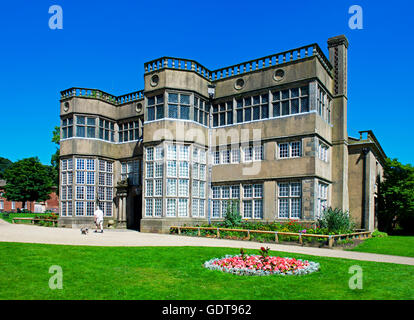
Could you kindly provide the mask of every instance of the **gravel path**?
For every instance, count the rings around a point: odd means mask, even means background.
[[[227,247],[253,249],[257,249],[264,244],[255,242],[219,239],[191,237],[163,234],[142,233],[130,230],[114,229],[105,230],[103,234],[90,232],[86,235],[81,235],[80,229],[58,228],[52,228],[37,226],[18,224],[9,224],[0,218],[0,241],[7,242],[39,243],[48,244],[75,245],[102,246],[191,246],[214,247]],[[320,256],[367,261],[383,262],[410,265],[414,265],[414,258],[360,252],[346,251],[335,249],[312,248],[293,245],[271,244],[266,244],[271,250]]]

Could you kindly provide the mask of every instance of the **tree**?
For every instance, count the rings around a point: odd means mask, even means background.
[[[6,181],[6,184],[4,188],[4,195],[7,200],[14,201],[23,202],[23,208],[27,201],[46,201],[49,197],[53,183],[46,165],[41,164],[39,159],[33,157],[18,161],[9,166],[4,173],[4,177]]]
[[[391,232],[395,230],[397,226],[401,228],[408,233],[414,233],[414,167],[409,164],[405,165],[401,164],[397,159],[387,159],[384,168],[384,180],[379,184],[378,221],[378,227],[380,231]]]
[[[59,126],[55,126],[53,133],[52,139],[51,141],[55,143],[57,145],[56,150],[56,152],[52,155],[51,160],[51,165],[53,169],[51,172],[54,185],[57,187],[57,192],[58,194],[59,186],[59,171],[60,163],[59,159],[60,155],[60,128]]]
[[[12,163],[13,162],[8,159],[1,157],[0,158],[0,179],[3,179],[3,176],[4,170],[12,164]]]

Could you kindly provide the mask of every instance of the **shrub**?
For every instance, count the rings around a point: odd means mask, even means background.
[[[372,237],[385,237],[389,235],[385,232],[383,232],[376,230],[374,230],[373,234],[372,232]]]
[[[349,244],[353,244],[354,242],[353,240],[349,239],[344,239],[342,240],[337,240],[336,244],[338,245],[345,244],[343,245]]]
[[[242,219],[239,210],[239,202],[235,200],[231,201],[227,201],[227,207],[225,215],[223,225],[224,223],[224,227],[229,228],[240,226],[242,223]]]
[[[334,233],[347,233],[351,231],[355,228],[355,224],[352,220],[350,216],[348,211],[343,211],[337,208],[333,209],[330,207],[322,212],[322,217],[318,219],[318,226],[322,229],[326,229],[329,233],[333,232]]]

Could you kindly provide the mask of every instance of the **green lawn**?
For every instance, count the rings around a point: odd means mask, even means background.
[[[238,254],[240,250],[229,248],[188,247],[94,247],[11,243],[1,242],[0,247],[0,299],[185,299],[238,299],[242,300],[249,299],[414,299],[414,288],[412,284],[414,273],[414,266],[410,266],[300,255],[288,253],[272,252],[272,254],[307,259],[321,263],[321,271],[303,276],[279,276],[255,277],[239,276],[205,269],[201,265],[207,260],[227,254]],[[347,284],[351,275],[347,272],[352,265],[359,265],[363,270],[363,290],[351,290]],[[50,290],[48,286],[49,279],[52,275],[47,272],[52,265],[60,265],[63,271],[63,289]],[[258,251],[245,250],[250,253]]]
[[[386,237],[382,237],[370,238],[366,240],[351,250],[365,252],[382,254],[397,255],[401,256],[414,257],[414,236],[388,236]]]
[[[28,217],[43,216],[47,216],[51,214],[47,213],[9,213],[9,217],[8,218],[4,218],[4,214],[6,213],[2,212],[4,213],[0,213],[0,218],[10,223],[12,223],[12,218],[19,217]],[[17,223],[30,223],[30,221],[20,221]]]

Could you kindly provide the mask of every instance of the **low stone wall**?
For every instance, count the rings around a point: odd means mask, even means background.
[[[209,223],[206,219],[180,218],[170,218],[166,219],[162,218],[157,219],[145,218],[141,219],[140,226],[140,232],[153,233],[163,233],[168,234],[170,231],[170,227],[175,226],[192,226]]]
[[[93,217],[59,217],[58,222],[58,227],[73,228],[78,228],[87,227],[91,229],[96,227]],[[113,218],[104,218],[104,228],[110,228],[108,227],[119,228],[125,228],[125,226],[119,225],[116,224]]]

